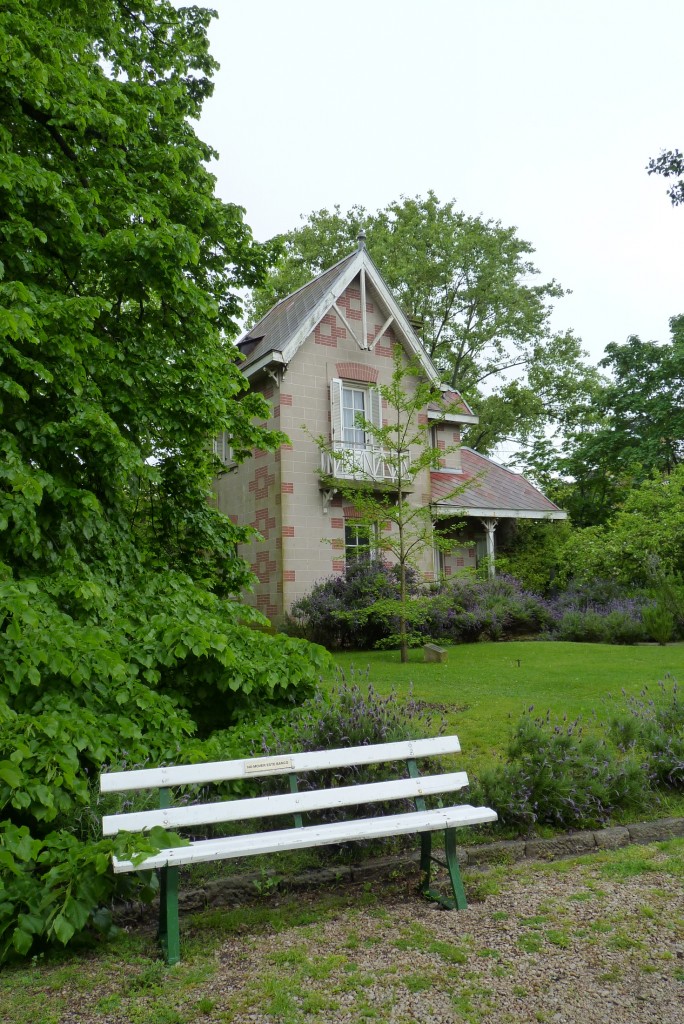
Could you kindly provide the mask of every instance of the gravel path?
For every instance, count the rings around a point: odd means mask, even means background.
[[[415,879],[331,887],[287,896],[276,893],[259,901],[183,916],[183,963],[169,970],[159,959],[152,927],[135,930],[128,951],[113,944],[96,953],[24,972],[0,999],[0,1019],[28,1024],[252,1024],[398,1024],[460,1022],[496,1024],[684,1024],[684,840],[674,840],[660,846],[634,847],[573,862],[530,864],[468,873],[465,880],[470,904],[466,911],[446,912],[414,895]]]
[[[220,968],[212,991],[218,1006],[234,1024],[264,1024],[282,1020],[350,1021],[423,1022],[475,1021],[490,1024],[534,1022],[609,1024],[684,1024],[684,895],[681,875],[658,872],[656,861],[643,873],[611,877],[609,865],[518,869],[500,890],[462,912],[449,914],[405,892],[345,912],[321,924],[289,929],[276,935],[233,938],[218,950]]]

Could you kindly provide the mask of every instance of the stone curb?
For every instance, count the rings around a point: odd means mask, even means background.
[[[344,865],[310,870],[301,874],[285,877],[270,869],[233,876],[208,882],[202,887],[179,892],[179,906],[182,911],[196,911],[244,901],[257,895],[275,892],[293,892],[345,883],[356,883],[387,879],[418,871],[420,854],[417,850],[405,854],[375,858],[356,865]],[[461,867],[483,870],[488,867],[522,861],[550,861],[605,850],[617,849],[632,844],[645,844],[675,838],[684,838],[684,817],[674,817],[591,831],[576,832],[545,839],[495,841],[474,846],[457,848]],[[142,919],[156,906],[136,903],[120,905],[113,910],[115,921],[120,924]]]

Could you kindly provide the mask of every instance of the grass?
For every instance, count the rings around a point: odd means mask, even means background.
[[[684,680],[684,645],[623,647],[610,645],[548,642],[461,644],[448,649],[446,663],[424,663],[422,650],[411,651],[409,662],[401,665],[398,652],[378,652],[336,653],[335,662],[347,679],[362,673],[379,693],[386,696],[394,689],[401,698],[411,691],[417,700],[443,707],[449,728],[458,732],[471,771],[504,751],[511,723],[532,705],[540,714],[550,710],[555,717],[607,719],[623,692],[637,696],[646,685],[653,688],[668,675]],[[323,682],[332,687],[336,676],[331,676]]]
[[[674,1020],[671,1004],[682,1006],[684,979],[680,952],[684,934],[684,839],[599,853],[569,861],[493,868],[490,900],[479,907],[474,900],[476,875],[465,876],[472,912],[445,914],[408,895],[405,887],[386,885],[372,893],[351,887],[305,896],[261,899],[226,912],[208,911],[186,916],[182,924],[182,963],[171,969],[160,963],[152,930],[127,933],[93,951],[56,953],[5,969],[0,976],[0,1019],[20,1024],[58,1024],[77,1019],[83,1024],[237,1024],[266,1016],[276,1024],[301,1024],[338,1017],[382,1022],[426,1020],[453,1012],[456,1020],[477,1022],[488,1016],[502,994],[505,1002],[531,998],[536,1013],[538,994],[558,989],[570,1015],[577,975],[599,999],[606,984],[620,986],[625,998],[638,989],[649,992],[649,1004],[665,1020]],[[601,899],[576,900],[583,893],[601,893]],[[517,1019],[530,1019],[521,1005]],[[395,1014],[397,1005],[410,1015]]]

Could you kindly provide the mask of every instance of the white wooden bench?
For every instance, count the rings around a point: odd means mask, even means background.
[[[103,819],[103,834],[109,836],[122,832],[143,832],[157,825],[169,830],[294,815],[295,827],[190,841],[189,845],[166,848],[138,863],[114,858],[114,872],[158,869],[160,873],[160,939],[168,963],[180,960],[178,917],[178,867],[204,862],[300,849],[344,842],[416,833],[421,835],[422,893],[450,908],[464,909],[467,904],[457,862],[455,829],[497,820],[497,814],[489,808],[463,804],[427,808],[426,798],[455,793],[469,785],[465,771],[420,776],[416,760],[461,752],[456,735],[436,738],[270,757],[107,773],[101,776],[101,793],[112,793],[159,788],[160,809],[107,815]],[[202,786],[223,781],[287,775],[290,791],[283,794],[172,806],[171,789],[184,786]],[[406,770],[409,776],[378,782],[299,791],[299,776],[304,773],[385,762],[404,762],[397,775]],[[412,800],[416,810],[319,824],[308,822],[315,811],[399,800]],[[448,869],[454,899],[444,899],[430,887],[431,863],[437,860],[432,854],[431,833],[444,830],[445,862],[437,861]]]

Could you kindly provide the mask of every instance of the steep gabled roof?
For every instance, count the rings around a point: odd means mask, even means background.
[[[363,272],[387,313],[393,317],[392,327],[408,355],[417,357],[429,380],[439,382],[439,374],[367,251],[361,239],[358,249],[279,302],[256,324],[238,340],[237,346],[245,357],[239,368],[248,378],[264,366],[274,365],[287,366],[300,347],[352,281]],[[472,410],[458,393],[445,389],[451,418],[478,422]]]
[[[270,352],[284,353],[291,338],[296,334],[312,312],[325,300],[356,255],[354,251],[326,271],[280,301],[246,333],[237,342],[238,347],[246,357],[240,368],[244,372]]]
[[[435,471],[431,472],[431,488],[433,509],[444,513],[453,512],[463,512],[471,516],[502,518],[566,519],[567,515],[524,477],[467,447],[461,447],[462,473]],[[452,497],[447,497],[458,487],[465,488]]]

